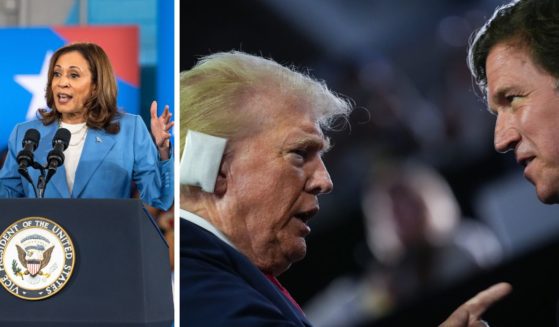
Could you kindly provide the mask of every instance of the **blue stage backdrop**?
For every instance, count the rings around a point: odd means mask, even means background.
[[[26,28],[0,28],[0,39],[4,45],[12,45],[0,52],[0,96],[3,100],[2,117],[0,121],[0,151],[5,148],[11,131],[17,123],[36,118],[36,109],[41,108],[46,108],[45,93],[49,60],[53,52],[57,49],[66,44],[77,42],[93,42],[99,44],[108,54],[117,78],[118,90],[118,106],[121,111],[139,114],[139,101],[138,28],[133,26],[67,27]]]

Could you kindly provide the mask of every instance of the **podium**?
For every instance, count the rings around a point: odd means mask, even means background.
[[[102,199],[11,199],[0,201],[0,233],[18,220],[28,217],[44,217],[57,223],[64,229],[73,241],[75,257],[73,272],[65,287],[49,298],[32,301],[19,298],[0,286],[0,326],[36,327],[40,326],[75,327],[85,326],[90,327],[116,326],[133,327],[171,327],[173,320],[173,304],[168,246],[155,223],[147,214],[139,200]]]

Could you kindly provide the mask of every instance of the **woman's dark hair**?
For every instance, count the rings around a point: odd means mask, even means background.
[[[87,99],[84,105],[87,126],[92,128],[103,129],[108,133],[115,134],[119,132],[120,126],[116,119],[119,115],[116,104],[117,92],[116,82],[112,67],[107,55],[101,47],[92,43],[75,43],[63,47],[57,50],[52,56],[49,64],[48,79],[45,98],[48,106],[52,110],[44,109],[38,109],[39,116],[44,125],[48,125],[56,121],[61,119],[61,113],[57,111],[54,100],[54,96],[51,85],[53,78],[55,65],[60,57],[66,53],[79,52],[88,63],[92,78],[92,93],[89,99]]]

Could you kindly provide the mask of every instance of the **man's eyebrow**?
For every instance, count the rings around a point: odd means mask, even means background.
[[[487,109],[491,114],[496,115],[497,115],[498,110],[489,103],[497,104],[495,105],[499,106],[502,102],[502,100],[506,97],[508,93],[515,92],[513,86],[505,86],[498,89],[492,94],[491,98],[488,98],[488,104]]]
[[[512,86],[505,86],[496,90],[493,94],[491,98],[491,100],[495,103],[499,103],[503,98],[507,96],[507,94],[516,92],[516,88]]]
[[[321,138],[317,136],[307,136],[296,140],[292,143],[295,147],[310,148],[315,149],[322,154],[324,154],[330,150],[331,148],[330,138],[326,137]]]

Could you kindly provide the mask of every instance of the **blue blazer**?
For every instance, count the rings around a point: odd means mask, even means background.
[[[206,230],[182,218],[180,224],[180,303],[181,325],[192,327],[223,327],[261,327],[286,326],[297,327],[311,326],[310,322],[304,316],[246,257]]]
[[[130,198],[132,181],[137,185],[142,201],[152,206],[167,210],[171,206],[173,199],[173,187],[174,171],[173,158],[160,162],[158,152],[144,122],[139,116],[124,113],[119,117],[120,131],[116,134],[110,134],[102,130],[89,128],[76,172],[73,190],[69,192],[64,165],[60,167],[45,188],[45,198]],[[22,149],[22,142],[25,132],[31,128],[37,129],[42,136],[34,155],[35,161],[45,165],[48,152],[52,149],[52,140],[58,127],[55,122],[45,127],[38,119],[16,125],[10,137],[6,161],[0,173],[0,198],[35,197],[32,185],[18,173],[17,153]],[[29,167],[28,172],[35,184],[38,179],[39,171]]]

